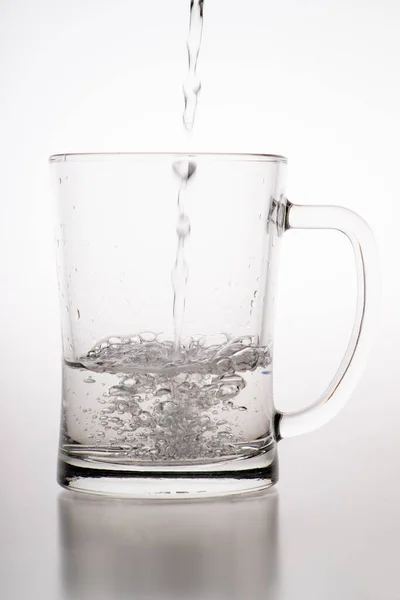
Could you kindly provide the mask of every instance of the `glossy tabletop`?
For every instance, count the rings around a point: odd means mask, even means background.
[[[2,489],[1,598],[9,600],[35,599],[68,600],[181,599],[250,600],[269,597],[278,600],[321,599],[364,600],[400,597],[397,582],[400,495],[396,474],[398,449],[383,439],[371,439],[372,427],[367,425],[357,439],[351,436],[351,420],[357,417],[350,411],[346,412],[320,432],[279,444],[281,471],[279,484],[261,496],[189,502],[144,502],[108,499],[62,491],[54,482],[55,454],[50,447],[41,447],[40,461],[34,452],[13,456],[14,468],[8,470]]]

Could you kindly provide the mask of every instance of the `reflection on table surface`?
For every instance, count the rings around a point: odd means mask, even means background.
[[[278,494],[274,491],[251,497],[202,501],[142,502],[112,499],[63,492],[58,496],[61,573],[60,583],[65,600],[106,600],[110,599],[189,600],[250,600],[275,598],[279,581],[278,538]]]

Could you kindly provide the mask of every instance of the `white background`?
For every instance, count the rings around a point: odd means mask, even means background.
[[[400,53],[400,4],[395,0],[322,1],[206,0],[202,49],[198,69],[203,83],[194,133],[189,141],[181,129],[182,83],[187,68],[185,42],[188,22],[188,0],[49,1],[3,0],[0,6],[0,76],[1,338],[2,441],[8,452],[2,458],[3,472],[19,470],[27,450],[52,467],[56,455],[60,398],[60,339],[47,157],[53,153],[97,151],[224,151],[281,153],[289,158],[288,198],[294,203],[341,204],[359,212],[372,226],[380,249],[383,290],[379,330],[369,364],[351,402],[334,421],[318,432],[280,444],[281,478],[294,485],[311,474],[317,482],[334,478],[340,487],[342,477],[357,475],[360,486],[379,481],[384,488],[394,480],[400,447],[398,387],[400,283],[398,261],[400,246],[399,223]],[[341,234],[303,231],[286,233],[282,254],[276,336],[275,397],[279,409],[295,409],[312,401],[325,388],[339,362],[351,330],[355,299],[355,276],[350,246]],[[2,500],[9,509],[14,501],[12,490]],[[398,487],[390,493],[399,496]]]
[[[295,203],[342,204],[359,212],[372,226],[380,248],[383,276],[383,301],[380,331],[369,367],[349,409],[333,427],[338,434],[348,418],[357,434],[367,413],[381,421],[391,412],[387,427],[395,423],[399,288],[397,223],[399,214],[398,143],[400,128],[399,41],[400,9],[397,2],[268,2],[253,0],[243,3],[221,0],[206,3],[203,43],[198,70],[203,82],[193,139],[186,138],[181,127],[182,99],[181,85],[186,71],[185,40],[188,22],[187,0],[144,2],[30,2],[2,0],[0,21],[1,67],[1,248],[2,388],[21,409],[21,417],[35,418],[38,407],[31,399],[51,389],[55,394],[50,403],[39,402],[42,416],[52,428],[57,418],[59,335],[47,156],[55,152],[168,150],[243,151],[281,153],[289,157],[288,197]],[[281,266],[276,343],[276,402],[282,408],[294,408],[313,400],[328,382],[344,350],[351,326],[355,292],[354,273],[350,246],[340,234],[321,232],[292,232],[286,236]]]

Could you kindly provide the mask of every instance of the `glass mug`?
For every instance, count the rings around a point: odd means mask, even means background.
[[[63,349],[63,384],[58,476],[60,485],[76,491],[136,497],[200,497],[257,491],[277,482],[277,441],[312,430],[329,421],[343,406],[353,390],[366,357],[376,312],[377,272],[375,244],[369,228],[360,216],[342,207],[293,205],[286,199],[284,189],[286,158],[273,155],[206,154],[72,154],[51,156],[50,161],[59,215],[56,234]],[[342,363],[323,395],[303,410],[285,414],[275,408],[272,391],[274,307],[280,242],[285,231],[292,228],[336,229],[345,233],[353,245],[358,281],[358,300],[353,331]]]

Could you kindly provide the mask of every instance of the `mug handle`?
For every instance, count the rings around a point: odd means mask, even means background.
[[[287,204],[284,230],[295,229],[335,229],[345,234],[352,244],[354,253],[357,276],[357,304],[354,324],[346,352],[336,374],[322,395],[312,404],[298,411],[286,413],[275,411],[275,431],[277,440],[291,437],[317,429],[329,421],[344,407],[358,382],[367,358],[378,313],[379,278],[378,269],[378,256],[375,241],[368,224],[357,214],[351,210],[337,206],[316,206],[296,205],[289,202]]]

